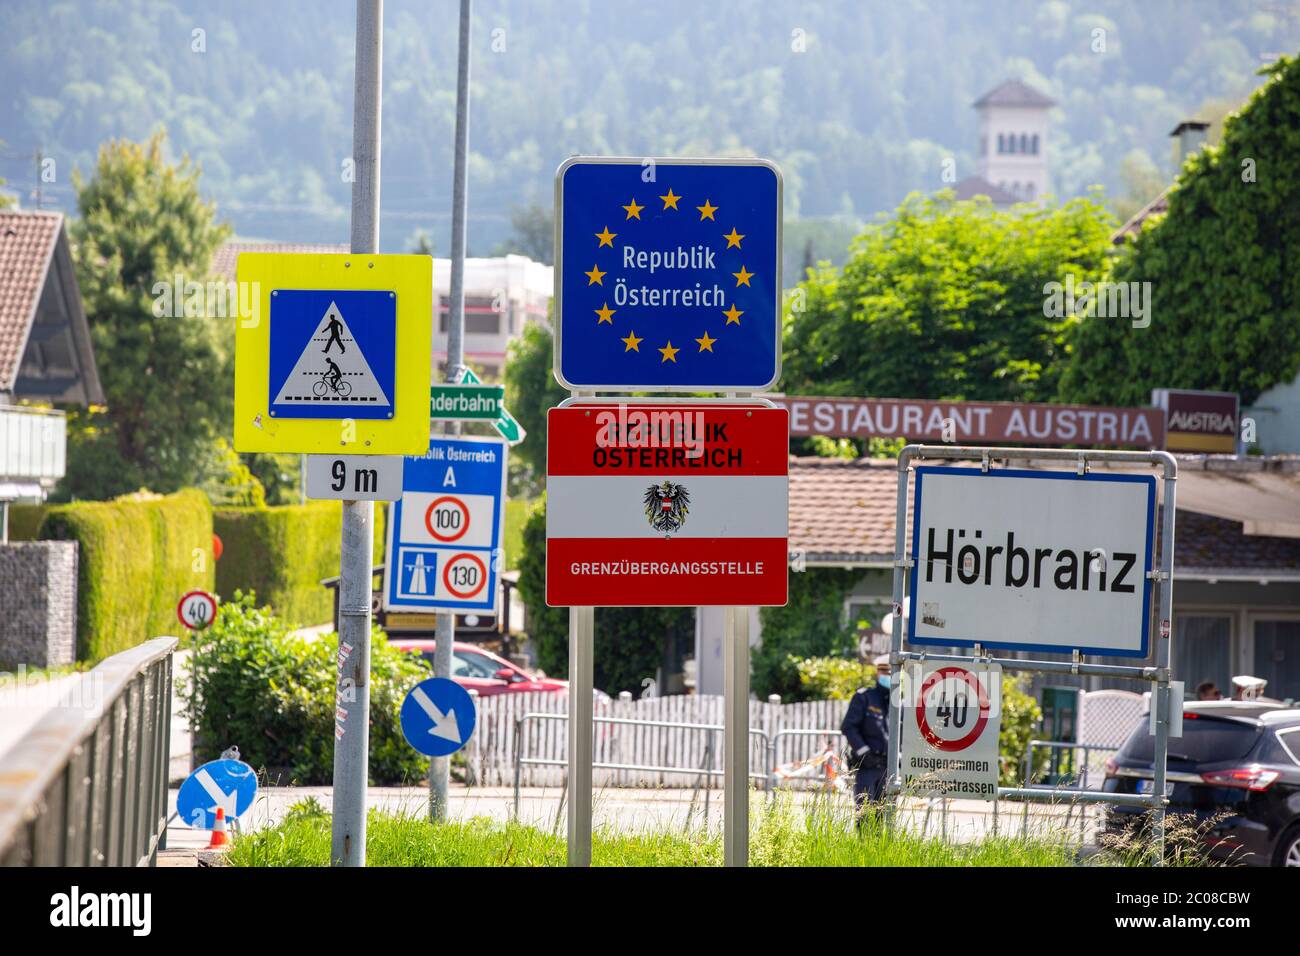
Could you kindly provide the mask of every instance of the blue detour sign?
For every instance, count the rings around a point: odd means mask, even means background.
[[[429,678],[412,688],[403,703],[400,713],[401,727],[404,735],[413,748],[429,756],[447,756],[462,748],[470,740],[476,724],[476,708],[468,692],[452,680],[445,678]]]
[[[223,808],[225,820],[233,820],[249,810],[257,791],[256,774],[249,765],[237,760],[222,759],[209,762],[196,769],[181,785],[177,799],[177,816],[193,828],[209,830],[215,826],[217,808]]]
[[[556,377],[565,387],[622,391],[649,390],[760,390],[772,386],[780,374],[782,177],[775,166],[763,160],[650,160],[574,158],[563,164],[557,174],[557,205],[561,219],[556,266]]]
[[[270,369],[268,401],[270,414],[277,418],[390,419],[394,413],[396,353],[396,298],[393,292],[362,290],[301,290],[281,289],[273,291],[270,308]]]

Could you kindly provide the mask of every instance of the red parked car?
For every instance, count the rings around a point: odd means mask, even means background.
[[[568,681],[534,676],[503,658],[473,644],[457,642],[453,644],[452,679],[467,690],[474,689],[482,696],[511,693],[567,691]],[[424,638],[389,638],[389,644],[402,651],[419,654],[433,667],[436,641]]]

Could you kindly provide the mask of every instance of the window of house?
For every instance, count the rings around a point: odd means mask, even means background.
[[[1019,152],[1024,153],[1028,153],[1029,151],[1028,145],[1029,145],[1028,135],[1023,133],[1019,137]]]
[[[1000,133],[998,135],[998,143],[997,150],[1000,155],[1006,152],[1006,148],[1005,135]]]
[[[1031,145],[1030,152],[1035,155],[1039,154],[1039,134],[1034,134],[1031,139]]]

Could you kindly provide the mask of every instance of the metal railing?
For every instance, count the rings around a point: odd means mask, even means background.
[[[160,637],[108,658],[61,689],[61,698],[0,760],[0,866],[106,866],[155,865],[158,850],[165,847],[173,665],[174,637]]]
[[[712,756],[716,751],[713,742],[713,735],[724,731],[724,725],[593,716],[593,723],[664,728],[706,733],[705,763],[698,767],[681,767],[645,764],[593,761],[592,769],[692,775],[699,777],[725,777],[725,772],[712,766]],[[524,727],[527,722],[537,720],[549,720],[567,722],[569,714],[532,711],[522,715],[515,721],[514,814],[517,819],[520,814],[522,770],[523,766],[548,766],[567,767],[567,759],[524,756]],[[750,741],[757,737],[762,740],[765,754],[771,751],[766,731],[750,727],[749,732]],[[748,778],[766,783],[768,772],[751,770]]]
[[[1085,791],[1089,789],[1087,785],[1090,766],[1090,754],[1095,753],[1112,753],[1119,749],[1115,746],[1087,744],[1072,742],[1041,740],[1035,739],[1028,742],[1023,765],[1024,788],[1028,789],[1032,786],[1036,789],[1055,789],[1065,791]],[[1034,750],[1039,748],[1048,750],[1082,751],[1082,763],[1078,765],[1081,771],[1076,774],[1077,785],[1070,787],[1055,787],[1049,788],[1042,785],[1035,785],[1031,783]]]

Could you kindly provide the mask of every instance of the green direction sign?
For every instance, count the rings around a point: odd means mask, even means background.
[[[443,420],[461,420],[494,421],[501,417],[504,410],[504,385],[462,384],[435,384],[430,387],[430,412],[432,418]]]
[[[526,432],[519,423],[506,409],[503,402],[498,402],[499,414],[492,423],[496,430],[512,445],[518,444],[526,437]],[[482,385],[481,379],[468,367],[463,367],[460,374],[461,382],[461,387]],[[503,393],[503,388],[498,387]]]

